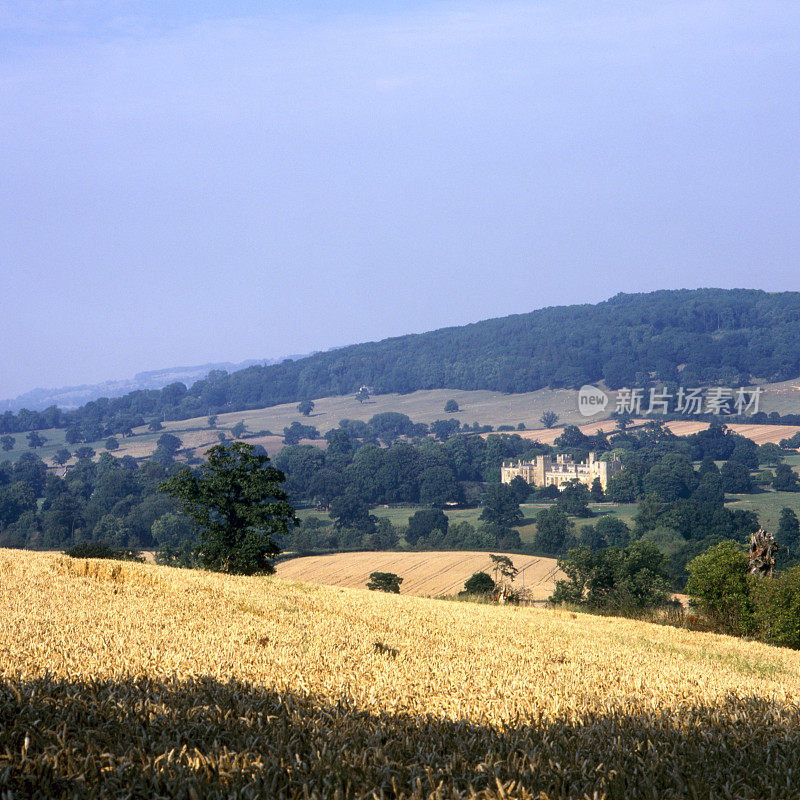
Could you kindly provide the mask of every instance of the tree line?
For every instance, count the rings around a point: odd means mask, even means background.
[[[735,387],[755,382],[787,380],[800,374],[800,293],[770,293],[754,290],[699,289],[616,296],[600,304],[549,308],[468,325],[351,346],[269,366],[253,366],[230,374],[216,369],[190,387],[177,382],[158,390],[137,390],[119,398],[95,400],[71,412],[52,407],[40,412],[26,410],[0,415],[0,432],[9,434],[55,427],[75,429],[89,442],[125,432],[152,419],[174,420],[358,392],[368,385],[378,394],[440,388],[525,392],[547,387],[575,388],[603,380],[611,389],[657,383],[690,386],[713,384]]]

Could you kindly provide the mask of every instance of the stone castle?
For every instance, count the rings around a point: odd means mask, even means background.
[[[590,487],[595,479],[599,478],[603,491],[607,490],[609,479],[623,468],[619,460],[601,461],[594,452],[589,452],[587,462],[575,462],[569,454],[559,454],[554,457],[548,455],[536,456],[533,462],[515,461],[504,462],[501,468],[501,481],[508,484],[517,476],[521,477],[528,483],[537,487],[555,485],[560,489],[572,480],[576,480]]]

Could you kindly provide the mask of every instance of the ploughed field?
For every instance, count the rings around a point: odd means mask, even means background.
[[[395,573],[403,578],[401,593],[427,597],[453,595],[463,590],[465,581],[476,572],[483,571],[493,575],[493,564],[487,552],[473,551],[432,551],[428,552],[355,552],[295,558],[277,564],[277,574],[280,578],[352,588],[363,588],[374,571]],[[544,601],[552,594],[557,578],[563,578],[555,559],[514,554],[506,554],[521,572],[514,584],[522,588],[523,580],[532,600]]]
[[[791,798],[800,792],[800,654],[752,642],[633,621],[551,610],[468,604],[263,578],[238,578],[147,565],[83,560],[28,552],[0,551],[0,797],[38,797],[501,798]]]

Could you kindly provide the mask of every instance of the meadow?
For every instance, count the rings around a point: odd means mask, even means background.
[[[118,457],[126,455],[142,458],[152,455],[161,432],[170,432],[180,437],[185,447],[200,457],[210,447],[218,443],[218,433],[223,432],[230,438],[230,429],[242,420],[250,432],[268,431],[272,434],[248,438],[247,442],[263,445],[271,456],[283,447],[283,429],[295,421],[315,426],[323,435],[345,418],[366,421],[376,414],[391,411],[407,414],[414,422],[430,423],[436,420],[453,417],[467,425],[516,426],[523,422],[527,431],[518,432],[526,438],[551,445],[565,424],[577,424],[585,434],[593,434],[598,430],[611,432],[616,424],[607,418],[614,407],[614,392],[608,410],[588,420],[578,412],[577,391],[565,389],[542,389],[534,392],[511,394],[482,390],[472,391],[437,389],[403,394],[374,395],[361,404],[351,395],[328,397],[315,400],[315,408],[310,416],[303,416],[297,410],[297,402],[259,409],[218,414],[216,428],[209,428],[207,417],[163,422],[163,431],[155,433],[142,426],[134,429],[134,436],[129,438],[116,437],[120,446],[113,454]],[[762,410],[796,414],[800,406],[800,388],[791,381],[766,386],[761,405]],[[731,425],[733,429],[759,443],[780,441],[798,431],[800,427],[775,425]],[[64,445],[64,429],[48,429],[40,431],[49,441],[35,452],[50,463],[57,450]],[[23,434],[13,434],[17,442],[11,451],[0,451],[0,460],[16,460],[22,453],[31,451]],[[678,435],[693,433],[706,427],[706,423],[686,421],[669,423],[669,427]],[[540,416],[549,409],[559,415],[560,426],[550,429],[541,428]],[[460,405],[457,413],[444,413],[444,405],[451,398]],[[86,443],[100,453],[105,449],[105,439]],[[325,446],[318,439],[315,444]],[[74,451],[77,445],[68,447]]]
[[[752,642],[630,620],[552,610],[465,604],[298,583],[274,578],[239,578],[146,565],[77,560],[38,553],[0,550],[0,796],[240,798],[572,798],[792,798],[800,793],[800,653]]]

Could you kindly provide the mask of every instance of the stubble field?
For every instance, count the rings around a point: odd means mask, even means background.
[[[466,604],[294,583],[273,578],[236,578],[143,565],[71,560],[65,557],[3,550],[0,554],[0,786],[1,796],[360,798],[793,798],[800,792],[800,654],[755,643],[626,620],[555,611]]]
[[[302,557],[288,560],[277,565],[277,574],[279,578],[350,588],[363,588],[374,571],[391,572],[403,577],[400,593],[426,597],[454,595],[464,588],[464,582],[476,572],[483,571],[493,575],[493,564],[487,552],[465,551],[429,551],[425,552],[364,552]],[[516,582],[521,588],[524,574],[525,588],[529,590],[531,600],[544,601],[552,594],[557,579],[562,576],[555,559],[514,554],[503,554],[511,559],[515,567],[521,571]]]

